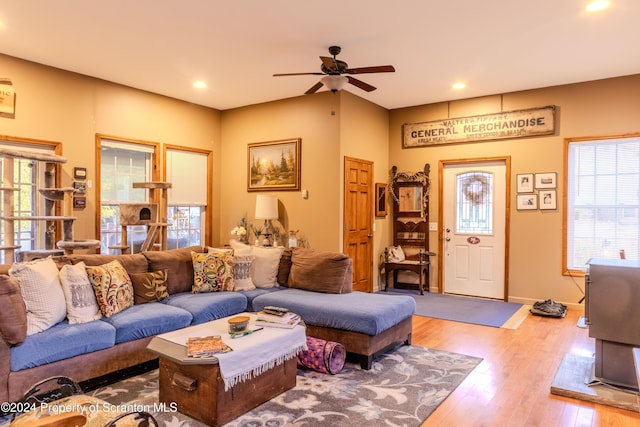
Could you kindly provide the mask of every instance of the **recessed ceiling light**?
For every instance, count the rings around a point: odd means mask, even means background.
[[[595,12],[603,10],[609,7],[610,5],[610,1],[606,0],[593,0],[595,1],[591,1],[586,7],[586,10],[590,12]]]
[[[205,82],[201,81],[197,81],[193,83],[193,86],[196,88],[202,89],[207,87],[207,84]]]
[[[452,88],[456,90],[464,89],[466,86],[466,84],[462,82],[457,82],[452,85]]]

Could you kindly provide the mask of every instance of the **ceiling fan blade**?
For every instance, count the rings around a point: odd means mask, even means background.
[[[303,73],[285,73],[273,74],[273,76],[287,76],[306,75],[324,75],[324,73],[316,72],[305,72]]]
[[[370,92],[377,89],[376,88],[376,87],[369,85],[369,84],[362,81],[349,76],[345,76],[348,78],[349,83],[354,85],[359,88],[368,92]]]
[[[366,67],[354,68],[344,71],[348,74],[355,74],[374,73],[391,72],[395,72],[395,68],[389,64],[384,66],[378,66]]]
[[[339,72],[339,69],[338,64],[335,58],[330,57],[326,57],[320,56],[320,58],[323,64],[326,69],[332,72]]]
[[[304,93],[307,95],[315,93],[318,90],[323,86],[323,84],[322,82],[318,82],[308,90]]]

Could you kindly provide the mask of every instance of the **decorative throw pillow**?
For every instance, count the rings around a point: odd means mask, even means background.
[[[194,273],[194,282],[192,290],[193,293],[224,291],[232,291],[234,287],[233,270],[233,256],[229,253],[199,253],[191,251]]]
[[[252,290],[256,288],[251,278],[251,267],[255,257],[251,255],[240,256],[236,255],[233,259],[234,267],[234,290],[239,291],[243,291]]]
[[[100,309],[97,304],[96,297],[86,271],[84,261],[74,265],[65,265],[60,269],[59,276],[66,302],[67,316],[69,324],[75,324],[84,323],[101,318]]]
[[[269,288],[278,286],[277,277],[281,256],[283,251],[282,247],[275,248],[273,247],[253,247],[253,255],[255,256],[255,260],[252,266],[252,272],[251,277],[256,287],[261,288]]]
[[[232,240],[230,244],[234,250],[234,255],[243,255],[252,254],[255,258],[252,264],[251,271],[251,278],[255,286],[259,288],[269,288],[278,286],[277,277],[280,261],[283,251],[283,247],[269,247],[251,246]]]
[[[331,252],[323,252],[305,248],[294,248],[292,254],[292,264],[288,282],[290,288],[295,288],[318,292],[339,294],[342,293],[348,293],[352,291],[352,261],[345,253]]]
[[[98,304],[103,315],[109,317],[133,305],[134,300],[133,293],[133,289],[130,277],[125,269],[119,261],[115,260],[100,266],[94,266],[86,267],[87,274],[94,291]]]
[[[27,333],[27,317],[25,303],[20,292],[20,286],[18,280],[7,275],[0,275],[0,307],[3,307],[0,311],[0,335],[5,342],[11,346],[19,344],[23,342]]]
[[[134,294],[134,304],[141,304],[151,302],[161,301],[169,297],[167,289],[167,285],[168,269],[143,273],[131,273],[130,276],[132,282]]]
[[[64,294],[60,284],[57,265],[50,257],[22,263],[14,263],[9,271],[10,276],[18,280],[20,284],[20,291],[26,307],[27,321],[27,335],[31,335],[45,330],[62,321],[66,316],[66,306]]]

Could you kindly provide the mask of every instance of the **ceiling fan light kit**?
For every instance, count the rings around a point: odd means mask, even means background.
[[[350,68],[346,62],[337,59],[336,57],[341,51],[340,46],[331,46],[328,50],[333,57],[320,57],[322,63],[320,68],[321,72],[292,73],[276,74],[274,76],[314,75],[320,75],[324,76],[304,94],[312,94],[318,91],[322,86],[326,86],[329,90],[335,93],[343,88],[348,83],[368,92],[374,91],[376,87],[350,76],[350,74],[360,74],[390,72],[395,72],[394,67],[390,65],[354,68]],[[343,74],[349,74],[345,77]]]
[[[344,88],[344,87],[349,81],[346,76],[338,75],[326,75],[319,80],[330,90],[334,93]]]

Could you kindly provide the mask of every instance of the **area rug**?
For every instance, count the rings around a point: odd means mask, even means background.
[[[412,296],[416,302],[416,315],[479,325],[495,327],[502,327],[523,308],[522,304],[493,300],[440,294],[428,292],[421,296],[417,290],[390,289],[386,292],[378,292],[382,294],[396,295],[400,294]]]
[[[298,369],[297,386],[227,424],[227,427],[242,427],[314,426],[319,425],[346,426],[366,425],[370,427],[396,426],[417,427],[435,410],[481,361],[481,358],[415,346],[400,346],[393,351],[375,359],[371,370],[367,371],[360,368],[359,364],[348,362],[338,375],[327,375],[304,369]],[[161,426],[182,427],[200,427],[205,425],[167,407],[165,411],[158,411],[158,371],[154,370],[141,375],[132,377],[88,393],[113,404],[128,404],[153,413]]]
[[[549,390],[553,394],[629,410],[637,412],[638,408],[637,396],[631,392],[611,387],[603,384],[587,385],[593,378],[593,370],[594,358],[570,354],[566,354],[563,359]]]

